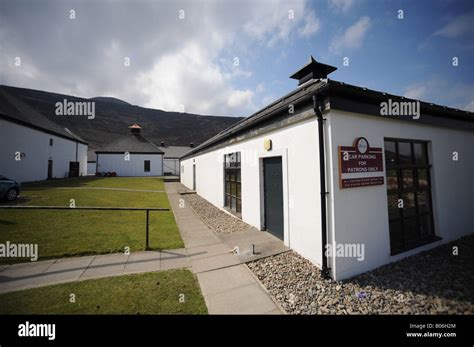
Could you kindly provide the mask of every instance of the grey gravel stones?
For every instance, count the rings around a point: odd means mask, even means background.
[[[321,278],[320,269],[293,251],[247,263],[249,267],[278,302],[290,314],[474,314],[474,236],[470,235],[459,240],[381,267],[372,271],[338,282]],[[459,256],[452,255],[452,246],[459,246]]]
[[[196,194],[186,194],[188,195],[183,195],[198,216],[213,230],[218,233],[229,233],[239,231],[258,230],[239,219],[217,208],[201,197]]]

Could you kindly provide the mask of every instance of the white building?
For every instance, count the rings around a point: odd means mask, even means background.
[[[188,152],[194,147],[191,143],[189,147],[185,146],[168,146],[163,142],[161,142],[159,149],[164,152],[163,169],[164,175],[180,176],[180,158]]]
[[[62,128],[43,115],[30,108],[4,91],[0,91],[0,175],[22,182],[38,181],[55,178],[66,178],[72,176],[85,176],[87,172],[87,152],[88,144],[66,128]]]
[[[196,147],[181,159],[181,182],[211,203],[261,230],[267,230],[281,239],[285,244],[311,261],[337,280],[344,279],[427,249],[452,241],[473,232],[474,220],[474,162],[471,152],[474,147],[474,117],[472,113],[408,99],[326,79],[335,68],[312,60],[291,77],[299,80],[299,87],[289,94]],[[388,105],[393,115],[386,115]]]
[[[129,127],[131,130],[130,134],[96,151],[97,157],[96,161],[97,165],[97,172],[101,173],[114,172],[119,176],[163,176],[163,152],[152,142],[144,137],[141,133],[141,127],[136,123]]]

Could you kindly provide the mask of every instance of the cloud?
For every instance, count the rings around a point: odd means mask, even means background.
[[[473,97],[474,93],[474,84],[470,84],[448,80],[439,75],[435,75],[426,80],[413,83],[407,86],[404,90],[403,95],[408,98],[414,99],[437,104],[470,111],[474,111],[474,101]]]
[[[433,33],[434,36],[439,36],[447,38],[456,38],[461,36],[465,34],[473,34],[474,11],[470,11],[472,12],[466,14],[460,15],[454,18],[448,23],[444,26]]]
[[[329,0],[329,4],[331,8],[337,11],[347,12],[352,8],[355,3],[355,0]]]
[[[316,16],[314,12],[311,12],[305,17],[304,22],[304,26],[299,29],[298,32],[301,37],[307,37],[311,36],[319,31],[320,27],[320,21]]]
[[[120,0],[114,1],[88,2],[45,0],[40,3],[27,1],[5,2],[0,13],[0,83],[86,97],[103,96],[115,96],[134,104],[177,111],[184,105],[186,112],[219,115],[245,115],[253,112],[255,89],[250,80],[254,72],[252,66],[267,47],[285,47],[293,36],[310,36],[319,29],[319,20],[305,0],[258,2],[248,0],[225,2],[198,2],[189,0],[132,2]],[[13,63],[16,56],[22,57],[22,67],[15,67]],[[234,56],[240,56],[240,67],[233,67]],[[69,19],[70,8],[76,10],[76,19]],[[185,10],[185,19],[179,19],[179,10]],[[130,66],[124,66],[124,58],[130,58]],[[294,19],[289,18],[289,10],[294,11]]]
[[[404,94],[405,97],[418,100],[423,99],[427,96],[428,88],[429,87],[425,84],[421,83],[416,83],[418,84],[411,85],[406,88]]]
[[[348,49],[354,49],[360,47],[371,25],[370,17],[365,16],[360,18],[357,22],[347,28],[342,35],[334,37],[331,42],[329,49],[330,52],[334,54],[340,53],[342,51]]]
[[[474,99],[472,99],[468,104],[463,107],[463,109],[467,111],[474,112]]]

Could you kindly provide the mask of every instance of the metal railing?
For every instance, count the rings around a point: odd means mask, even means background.
[[[136,211],[146,211],[146,244],[145,248],[146,250],[150,249],[149,244],[149,211],[170,211],[170,208],[139,208],[117,207],[88,207],[78,206],[74,207],[62,206],[31,206],[7,205],[5,206],[0,206],[0,209],[12,209],[25,210],[29,209],[50,210],[103,210]]]

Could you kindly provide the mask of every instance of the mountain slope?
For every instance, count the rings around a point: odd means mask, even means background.
[[[159,146],[162,141],[167,145],[186,146],[192,143],[196,145],[204,141],[243,118],[235,117],[226,117],[208,116],[184,113],[170,112],[131,105],[119,99],[108,97],[99,97],[88,99],[36,90],[6,86],[0,86],[0,90],[9,95],[13,100],[18,99],[20,104],[26,104],[31,108],[40,113],[61,127],[66,127],[89,143],[92,149],[98,148],[116,140],[123,135],[129,132],[128,126],[132,123],[137,122],[143,127],[142,133]],[[85,116],[69,116],[65,115],[59,116],[55,114],[55,104],[64,100],[75,102],[95,101],[95,119],[89,119]],[[0,104],[0,112],[8,113],[9,110],[3,110]]]

